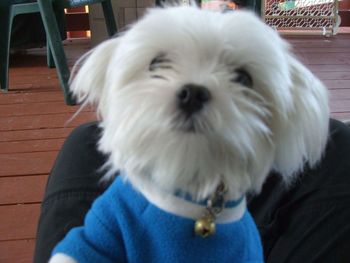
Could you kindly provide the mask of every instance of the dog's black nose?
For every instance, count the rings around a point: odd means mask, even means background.
[[[177,97],[178,104],[179,108],[185,112],[186,114],[190,115],[202,109],[205,103],[206,104],[211,98],[211,94],[209,90],[205,87],[200,85],[192,84],[186,84],[188,85],[184,85],[182,89],[178,92]]]

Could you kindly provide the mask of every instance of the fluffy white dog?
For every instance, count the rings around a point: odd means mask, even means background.
[[[92,216],[87,217],[85,226],[80,234],[96,251],[101,250],[105,257],[118,262],[240,262],[262,262],[261,248],[258,237],[245,239],[244,235],[258,236],[256,229],[240,234],[232,234],[230,226],[246,217],[246,205],[244,196],[249,192],[259,192],[270,170],[278,171],[289,182],[305,165],[314,166],[321,158],[327,139],[329,114],[327,92],[321,82],[292,55],[288,44],[274,31],[249,12],[239,11],[225,14],[202,10],[196,7],[178,7],[153,9],[141,20],[120,37],[106,41],[92,51],[72,83],[72,91],[81,102],[97,105],[103,131],[98,148],[109,156],[107,177],[113,176],[118,169],[122,171],[122,180],[118,180],[117,194],[109,189],[105,195],[114,196],[116,205],[105,204],[114,200],[110,197],[96,203],[92,209],[103,215],[98,220],[111,234],[120,247],[103,240],[101,233],[88,234]],[[69,262],[84,261],[78,254],[89,249],[84,245],[78,249],[79,253],[58,249],[51,262]],[[124,219],[112,219],[108,213],[126,214]],[[64,240],[71,249],[75,239],[69,236]],[[86,252],[88,261],[94,262],[94,253]],[[155,217],[145,218],[146,210]],[[117,249],[118,257],[108,253]],[[136,243],[138,238],[144,239],[144,244]],[[106,262],[99,258],[95,258],[96,262]],[[234,253],[232,246],[238,246]],[[113,224],[121,229],[115,230]],[[137,212],[131,212],[134,206]]]

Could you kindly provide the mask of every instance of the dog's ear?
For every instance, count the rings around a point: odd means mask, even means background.
[[[79,103],[83,102],[85,104],[99,104],[104,92],[106,83],[106,76],[108,73],[109,64],[114,52],[116,52],[118,46],[119,40],[118,38],[113,38],[102,43],[86,54],[78,60],[73,69],[73,76],[71,82],[70,89],[73,94]],[[78,71],[78,73],[74,76],[74,71]],[[80,67],[81,63],[83,65]],[[77,70],[78,66],[80,68]]]
[[[321,159],[325,146],[327,142],[329,118],[328,98],[328,94],[327,90],[318,78],[314,76],[311,72],[294,57],[288,57],[290,69],[292,104],[287,114],[281,114],[281,120],[276,124],[282,126],[277,128],[276,141],[275,169],[287,178],[291,178],[307,164],[311,167],[315,165]]]

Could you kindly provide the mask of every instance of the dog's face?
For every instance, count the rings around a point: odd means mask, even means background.
[[[224,14],[201,10],[195,7],[173,7],[153,10],[121,37],[107,41],[96,48],[88,58],[73,82],[72,91],[81,100],[97,104],[102,123],[103,132],[100,142],[100,149],[111,156],[109,162],[112,168],[125,170],[129,177],[151,180],[160,187],[171,191],[181,189],[199,198],[208,197],[221,181],[228,186],[230,196],[237,197],[249,191],[259,191],[269,171],[275,169],[287,177],[299,171],[307,161],[311,166],[320,159],[327,138],[328,120],[327,94],[325,88],[310,72],[291,56],[288,45],[273,31],[248,12],[236,12]]]

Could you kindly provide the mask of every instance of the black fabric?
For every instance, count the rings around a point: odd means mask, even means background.
[[[102,174],[99,170],[105,159],[96,149],[96,144],[99,137],[99,130],[96,123],[88,123],[77,128],[72,132],[65,142],[57,158],[48,180],[46,190],[41,209],[41,213],[38,226],[37,237],[34,259],[34,263],[47,263],[52,249],[65,235],[72,227],[82,225],[85,214],[89,209],[94,199],[102,193],[104,189],[99,183]]]
[[[276,263],[291,262],[350,262],[350,132],[350,128],[338,121],[330,120],[330,137],[327,150],[321,163],[315,168],[305,170],[292,185],[287,188],[276,173],[272,173],[265,184],[262,193],[258,196],[250,199],[249,208],[258,226],[262,238],[266,262]],[[105,190],[97,183],[103,174],[99,170],[106,159],[96,149],[96,145],[100,131],[95,122],[80,126],[72,132],[63,146],[50,175],[42,207],[38,230],[34,261],[36,263],[47,262],[51,251],[55,244],[64,237],[65,233],[74,226],[81,225],[84,217],[94,199]]]
[[[306,168],[291,187],[286,188],[278,175],[272,174],[264,186],[262,193],[250,202],[249,208],[258,226],[262,239],[266,261],[271,263],[296,262],[350,262],[350,128],[344,124],[331,119],[330,126],[330,136],[326,152],[323,159],[317,167],[313,169]]]

